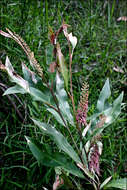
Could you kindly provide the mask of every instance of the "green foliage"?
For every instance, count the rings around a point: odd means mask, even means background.
[[[81,177],[79,178],[84,178],[83,174],[81,172],[67,157],[63,154],[59,152],[56,153],[45,151],[40,147],[42,146],[33,141],[30,137],[26,137],[28,145],[29,145],[30,149],[37,160],[37,161],[43,165],[50,167],[59,167],[68,172],[75,175],[76,176]],[[65,143],[63,143],[63,146],[65,146]],[[61,142],[60,144],[60,149],[61,147]],[[36,122],[37,124],[37,121]],[[40,127],[40,124],[39,125]],[[42,127],[41,128],[42,130]]]
[[[101,184],[100,189],[101,189],[111,180],[112,176],[109,177]]]
[[[121,179],[113,180],[107,184],[105,189],[113,187],[114,188],[118,188],[124,190],[126,190],[127,185],[126,187],[127,183],[126,185],[127,179],[127,178],[123,178],[125,179]]]
[[[57,42],[57,55],[58,63],[60,67],[61,73],[64,79],[66,88],[68,89],[68,71],[64,58],[60,48],[60,46]]]
[[[40,89],[36,88],[36,84],[38,83],[38,79],[35,73],[30,71],[24,64],[22,68],[25,79],[20,76],[16,74],[10,62],[7,56],[4,69],[7,71],[10,78],[12,82],[17,83],[19,91],[17,91],[17,86],[9,88],[4,94],[5,95],[12,94],[14,91],[23,93],[20,88],[24,90],[24,92],[31,95],[35,101],[43,102],[45,106],[48,106],[47,110],[55,116],[57,121],[65,127],[70,134],[71,140],[74,144],[76,151],[74,149],[69,143],[66,138],[62,133],[57,131],[54,126],[52,127],[51,125],[32,119],[35,125],[39,127],[44,134],[51,136],[56,143],[59,149],[66,153],[76,164],[85,174],[87,177],[92,179],[92,183],[95,189],[100,188],[101,190],[100,181],[98,185],[96,177],[96,171],[99,176],[99,168],[96,170],[93,165],[93,170],[91,170],[89,166],[90,162],[92,163],[91,156],[91,149],[94,149],[94,144],[98,147],[98,155],[102,155],[102,143],[98,140],[98,136],[101,134],[105,127],[111,124],[117,118],[121,111],[121,105],[123,98],[123,92],[113,103],[113,105],[108,105],[107,101],[111,95],[109,83],[108,78],[104,86],[101,91],[97,103],[97,107],[98,113],[93,115],[90,121],[86,131],[80,134],[81,130],[79,125],[78,127],[78,120],[74,125],[74,120],[72,114],[71,114],[66,91],[68,92],[68,88],[64,89],[64,82],[66,88],[66,82],[63,77],[63,81],[60,77],[58,71],[56,71],[56,81],[55,79],[56,84],[55,88],[50,88],[49,84],[46,81],[45,84],[51,93],[52,97],[54,100],[55,108],[50,102],[50,97],[46,96],[44,89]],[[79,177],[84,178],[83,174],[80,171],[75,165],[69,164],[66,157],[57,152],[53,153],[42,150],[40,145],[39,145],[30,138],[26,137],[27,142],[33,154],[38,162],[46,166],[55,167],[59,167],[64,170],[74,175]],[[80,152],[72,135],[71,134],[68,124],[68,121],[72,126],[76,126],[77,132],[88,140],[86,144],[90,145],[84,149],[83,146]],[[75,112],[74,107],[72,85],[72,78],[70,78],[70,87],[71,99],[73,107],[73,112]],[[91,138],[87,137],[86,135],[89,130]],[[85,156],[85,164],[82,155],[83,151]],[[107,181],[103,182],[102,187],[106,184]],[[100,121],[97,120],[98,115],[100,117]],[[72,60],[70,58],[70,65],[72,64]],[[81,136],[80,143],[83,143]],[[71,70],[70,71],[70,77],[72,77]],[[99,164],[99,160],[93,162],[96,162]],[[63,75],[63,72],[61,69],[61,74]],[[93,143],[93,137],[95,142]],[[52,112],[50,108],[52,108]],[[65,34],[68,35],[68,33]],[[104,119],[102,117],[103,115]]]
[[[60,150],[62,150],[70,156],[75,162],[79,163],[80,161],[79,157],[78,156],[71,145],[69,144],[64,136],[53,127],[51,127],[51,126],[44,123],[40,123],[40,122],[33,119],[32,119],[34,122],[41,130],[42,131],[47,134],[53,137],[53,139],[56,143],[58,146]]]
[[[113,104],[109,104],[108,101],[109,98],[111,94],[109,82],[108,78],[107,81],[105,83],[104,87],[103,87],[101,92],[100,93],[99,98],[97,102],[97,111],[99,111],[91,116],[92,125],[93,125],[92,127],[94,131],[96,129],[96,132],[95,131],[96,134],[100,133],[108,126],[114,122],[121,112],[121,106],[123,98],[123,91],[116,100],[114,100]],[[106,118],[105,117],[105,122],[102,128],[97,129],[96,128],[97,120],[98,120],[98,116],[101,115],[101,114],[105,116]]]
[[[106,81],[104,86],[99,96],[99,98],[97,102],[97,108],[99,112],[101,112],[105,110],[105,106],[104,108],[106,100],[110,97],[111,93],[109,84],[109,80],[107,78],[107,81]]]
[[[74,126],[74,120],[70,110],[70,106],[69,106],[67,94],[64,88],[64,83],[62,79],[61,81],[61,79],[58,73],[57,72],[56,79],[56,96],[59,102],[59,107],[61,111],[61,112],[63,115],[64,119],[68,121],[70,124]]]

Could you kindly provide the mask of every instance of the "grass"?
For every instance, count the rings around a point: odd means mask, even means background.
[[[73,77],[75,100],[78,103],[80,89],[83,81],[87,80],[90,87],[89,106],[90,104],[89,113],[93,113],[97,98],[106,78],[109,77],[112,85],[113,96],[117,97],[120,92],[126,90],[126,71],[127,55],[126,38],[127,40],[126,26],[126,22],[117,22],[117,18],[126,15],[126,1],[107,1],[107,5],[102,1],[98,0],[96,4],[94,0],[88,1],[54,1],[56,0],[48,1],[18,1],[20,0],[13,1],[3,0],[0,2],[1,8],[1,27],[4,31],[6,27],[11,29],[23,37],[23,38],[34,52],[41,66],[46,70],[47,66],[45,55],[45,50],[49,43],[48,36],[48,25],[52,26],[56,31],[58,29],[63,19],[69,24],[71,25],[71,29],[78,39],[78,44],[74,53],[73,66]],[[20,189],[25,190],[39,190],[43,186],[51,189],[54,179],[54,170],[43,167],[38,167],[38,165],[27,146],[24,136],[28,134],[37,138],[41,138],[37,129],[30,123],[29,115],[33,115],[41,119],[48,119],[52,120],[51,116],[45,117],[46,113],[44,108],[34,102],[31,106],[27,106],[29,103],[29,97],[24,102],[24,95],[19,97],[24,106],[18,103],[17,99],[15,97],[11,96],[17,107],[25,118],[25,124],[21,120],[7,97],[2,97],[3,90],[0,88],[1,101],[0,108],[0,188],[6,190],[12,189],[16,190]],[[113,175],[114,178],[121,177],[127,177],[126,168],[127,142],[126,138],[127,134],[126,123],[126,111],[124,107],[121,116],[118,120],[104,132],[103,140],[104,144],[104,151],[101,159],[102,177],[102,182],[108,175]],[[5,55],[8,55],[12,63],[18,72],[21,73],[21,61],[25,62],[28,65],[27,59],[20,47],[12,40],[0,36],[0,54],[3,64],[5,60]],[[7,86],[11,86],[5,73],[0,72],[0,82]],[[49,143],[51,143],[49,139],[40,139],[47,147]],[[114,71],[114,67],[116,67],[119,66],[124,72],[122,73]],[[61,35],[61,44],[66,44]],[[63,51],[66,55],[67,50],[63,45]],[[124,96],[124,103],[126,100],[126,93]]]

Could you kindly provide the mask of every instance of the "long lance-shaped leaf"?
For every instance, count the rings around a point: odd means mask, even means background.
[[[6,90],[8,91],[5,91],[4,95],[11,94],[12,91],[13,93],[15,89],[15,91],[19,90],[20,93],[28,93],[32,95],[35,99],[41,101],[45,103],[46,102],[48,102],[48,98],[46,98],[44,94],[40,91],[32,87],[30,87],[28,81],[25,80],[15,72],[13,66],[12,66],[8,57],[6,57],[6,60],[5,67],[12,82],[14,82],[18,85],[20,86],[16,87],[18,86],[12,87],[13,88]],[[23,90],[20,89],[22,88]]]
[[[49,135],[53,137],[53,139],[61,150],[62,150],[72,158],[75,162],[80,163],[80,159],[76,152],[74,150],[72,146],[70,145],[65,137],[53,127],[49,125],[45,124],[47,123],[42,123],[36,120],[32,119],[35,124],[40,128],[40,130]]]
[[[103,126],[97,127],[94,129],[92,134],[88,137],[89,140],[96,135],[98,135],[102,133],[104,129],[113,123],[117,118],[120,114],[121,112],[121,108],[123,97],[123,91],[113,103],[112,107],[109,108],[104,111],[103,114],[105,117],[104,121]],[[99,123],[96,125],[97,126]]]
[[[84,171],[85,174],[94,181],[96,182],[94,178],[94,174],[93,176],[88,169],[80,163],[77,163],[77,166]]]
[[[25,93],[29,93],[35,101],[39,101],[42,102],[50,107],[53,107],[51,103],[50,104],[50,99],[47,95],[46,97],[45,94],[39,90],[35,88],[31,87],[29,87],[29,92],[26,91],[25,89],[18,85],[16,85],[14,86],[9,88],[5,91],[3,95],[13,94],[18,93],[25,94]],[[15,80],[14,82],[16,82]]]
[[[54,109],[50,108],[47,108],[47,109],[55,118],[59,123],[60,124],[65,127],[66,127],[63,121],[58,113],[58,111],[57,113]]]
[[[29,86],[35,86],[33,85],[37,83],[37,79],[35,75],[35,73],[28,69],[26,65],[22,63],[22,70],[24,75],[25,81],[27,81],[29,84]],[[19,85],[18,84],[14,86],[9,88],[5,91],[4,95],[19,93],[23,94],[27,93],[25,89]],[[14,73],[14,70],[12,66],[10,64],[10,60],[9,63],[10,66],[8,67],[11,68],[12,72]],[[6,64],[7,67],[4,66],[7,71],[8,64]],[[15,76],[14,74],[12,75],[11,73],[11,78],[12,76],[15,77]],[[17,83],[14,79],[13,81]],[[9,60],[8,57],[7,59]],[[10,71],[9,72],[10,74]]]
[[[30,149],[34,156],[37,160],[39,164],[42,164],[49,167],[60,167],[66,171],[72,174],[81,178],[85,178],[84,177],[82,173],[65,155],[59,152],[55,153],[51,153],[50,151],[50,153],[43,149],[42,148],[41,144],[40,144],[36,142],[31,138],[30,137],[26,137],[26,139]]]
[[[97,108],[99,112],[102,112],[103,111],[105,107],[104,108],[106,100],[110,97],[111,94],[109,82],[109,79],[107,79],[104,86],[103,87],[101,92],[100,93],[99,98],[97,102]]]
[[[123,178],[121,179],[113,180],[106,185],[105,188],[105,189],[113,187],[116,188],[120,189],[125,190],[127,189],[127,178]]]
[[[113,103],[112,115],[114,119],[116,119],[120,113],[121,111],[121,106],[123,98],[123,91],[118,97],[117,99],[116,97],[116,99]]]
[[[105,123],[106,127],[112,123],[114,122],[121,112],[121,106],[123,98],[123,92],[117,97],[119,98],[115,98],[117,99],[113,102],[112,108],[110,108],[104,111],[104,115],[106,115],[106,119]]]
[[[64,116],[65,120],[67,120],[70,124],[74,126],[74,122],[73,117],[70,110],[70,107],[67,100],[68,100],[67,98],[67,94],[64,88],[64,84],[63,79],[62,81],[58,73],[56,75],[56,94],[59,104],[59,106],[63,116]]]
[[[56,47],[57,51],[57,55],[58,63],[60,67],[60,70],[65,82],[66,89],[68,89],[68,69],[64,59],[64,57],[61,51],[59,43],[57,43]]]
[[[18,85],[16,85],[14,86],[9,88],[5,91],[3,95],[16,94],[16,93],[25,94],[26,92],[23,88]]]
[[[9,76],[11,80],[11,81],[16,83],[20,86],[28,93],[30,92],[29,87],[29,83],[20,76],[17,74],[15,72],[12,65],[11,64],[9,59],[7,55],[6,59],[5,66]]]
[[[39,77],[32,71],[23,63],[22,64],[22,70],[24,77],[24,79],[28,81],[30,85],[31,86],[35,86],[37,83],[39,79]]]
[[[109,177],[101,184],[100,189],[101,189],[106,185],[108,184],[112,177],[111,175],[110,177]]]
[[[51,96],[47,95],[41,91],[31,86],[33,79],[35,83],[35,81],[36,79],[34,74],[32,72],[31,75],[31,81],[30,83],[30,78],[29,76],[29,81],[27,81],[28,79],[27,77],[27,80],[25,80],[15,72],[13,66],[12,66],[8,57],[6,57],[5,69],[6,69],[11,80],[11,81],[16,83],[17,85],[6,90],[3,95],[11,94],[16,93],[20,93],[24,94],[25,93],[29,93],[36,101],[40,101],[52,108],[55,106],[51,104],[54,102],[51,103]],[[25,67],[22,69],[26,69]],[[31,71],[29,70],[28,70],[29,72]],[[32,78],[33,76],[34,78],[34,79]]]
[[[33,87],[30,87],[30,94],[34,99],[34,100],[42,102],[46,104],[49,104],[50,106],[50,97],[46,96],[44,93],[37,89]]]
[[[40,101],[47,104],[48,105],[54,106],[55,108],[55,104],[53,100],[53,99],[49,90],[46,86],[47,85],[43,84],[41,78],[32,71],[24,64],[22,62],[22,70],[25,80],[27,80],[29,84],[30,88],[30,95],[34,97],[35,100]]]

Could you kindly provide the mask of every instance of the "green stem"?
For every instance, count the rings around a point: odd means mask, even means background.
[[[69,64],[70,78],[70,87],[71,99],[74,113],[74,116],[76,116],[76,113],[74,99],[73,92],[72,79],[72,57],[70,43],[68,38],[69,53]]]
[[[43,78],[42,78],[45,82],[45,83],[49,89],[52,95],[54,100],[57,107],[57,109],[53,106],[47,103],[46,104],[55,110],[60,116],[64,123],[64,124],[68,131],[74,145],[76,149],[81,160],[82,161],[81,155],[78,147],[77,146],[76,142],[75,141],[69,128],[66,123],[62,114],[61,113],[57,99],[53,91],[53,88],[50,88],[50,87],[47,81],[45,79],[43,74]]]
[[[70,79],[70,94],[71,92],[70,96],[72,103],[74,115],[76,123],[76,127],[80,136],[80,140],[82,141],[82,136],[80,128],[76,120],[76,113],[74,99],[73,91],[72,78],[72,59],[73,51],[71,54],[71,49],[69,39],[67,38],[69,50],[69,65]]]
[[[68,131],[71,138],[78,153],[81,159],[80,152],[75,141],[69,128],[66,123],[62,114],[61,113],[58,103],[57,99],[54,93],[52,87],[51,89],[47,83],[49,90],[50,88],[50,91],[53,97],[57,107],[57,111],[59,114],[64,123],[64,124]]]
[[[72,102],[73,110],[74,115],[76,123],[76,127],[80,137],[81,142],[82,140],[82,134],[79,126],[76,120],[76,113],[74,99],[73,91],[72,80],[72,57],[73,51],[71,54],[71,51],[70,42],[68,38],[67,38],[69,50],[69,64],[70,78],[70,94],[71,92],[70,97]],[[79,157],[80,157],[82,163],[84,164],[84,160],[82,156],[82,152],[78,149],[77,149]]]

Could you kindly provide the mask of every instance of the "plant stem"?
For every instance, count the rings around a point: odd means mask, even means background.
[[[45,80],[44,75],[43,75],[42,79],[45,83],[49,89],[51,93],[57,107],[57,109],[53,106],[47,103],[46,104],[50,107],[54,109],[60,116],[63,121],[65,126],[67,129],[72,140],[74,144],[76,149],[78,152],[79,154],[79,150],[75,141],[68,126],[67,125],[65,120],[64,119],[63,115],[61,113],[57,99],[54,93],[53,88],[50,88],[50,87],[47,81]]]
[[[72,56],[70,44],[69,39],[68,40],[69,54],[69,65],[70,79],[70,87],[71,97],[70,95],[71,99],[73,108],[74,116],[76,116],[75,106],[73,92],[72,79]]]
[[[58,102],[56,97],[54,93],[52,88],[50,88],[48,82],[47,84],[48,88],[49,88],[51,93],[53,97],[57,107],[57,111],[59,114],[64,123],[65,127],[66,127],[73,142],[78,153],[80,157],[81,158],[80,152],[74,139],[68,126],[67,125],[65,120],[64,119],[63,115],[61,114],[61,110],[60,110]],[[81,160],[82,160],[83,159],[81,159]]]
[[[68,38],[67,38],[69,50],[69,65],[70,79],[70,90],[71,94],[69,94],[72,102],[73,109],[75,120],[76,120],[76,115],[75,105],[74,100],[73,90],[72,81],[72,60],[73,50],[71,54],[71,51],[70,42]],[[76,127],[80,136],[80,140],[82,141],[82,136],[80,128],[77,122],[77,120],[76,123]]]

